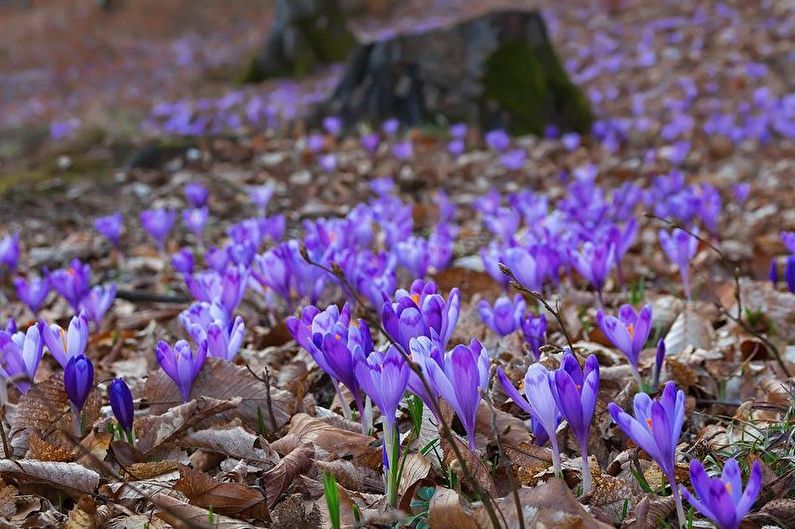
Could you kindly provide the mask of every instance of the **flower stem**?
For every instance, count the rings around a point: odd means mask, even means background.
[[[591,492],[592,488],[592,477],[589,464],[588,457],[587,448],[587,444],[582,444],[581,448],[582,464],[582,480],[583,494],[587,494]]]
[[[81,410],[77,408],[74,404],[70,404],[71,408],[72,416],[72,422],[74,435],[80,440],[83,436],[83,422],[82,417]]]
[[[553,465],[555,476],[562,479],[563,477],[560,459],[560,456],[558,444],[556,436],[551,436],[550,441],[552,448],[552,453]]]
[[[680,527],[686,527],[686,518],[683,507],[682,503],[682,499],[677,485],[674,479],[670,479],[669,481],[672,491],[672,495],[675,502],[678,521]]]
[[[348,420],[352,420],[352,411],[348,402],[344,398],[338,383],[337,381],[333,381],[335,389],[342,411],[344,418]]]
[[[398,430],[396,426],[389,426],[385,425],[384,436],[384,441],[386,449],[388,466],[385,470],[386,486],[386,494],[388,503],[392,508],[397,506],[398,487],[400,476],[399,453],[400,444]]]

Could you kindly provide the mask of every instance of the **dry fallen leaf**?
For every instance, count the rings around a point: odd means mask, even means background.
[[[287,490],[297,475],[307,470],[311,464],[315,454],[315,449],[312,443],[306,441],[284,457],[275,467],[268,471],[262,476],[261,481],[262,485],[265,490],[269,505],[274,506],[281,494]]]
[[[71,494],[76,493],[93,494],[99,483],[100,475],[96,472],[76,463],[66,462],[56,462],[29,460],[20,460],[0,459],[0,475],[11,475],[21,480],[43,483]]]
[[[479,525],[474,520],[471,507],[463,503],[464,501],[455,490],[437,487],[429,506],[429,511],[428,522],[430,529],[446,529],[450,528],[463,529],[479,529]]]
[[[714,341],[714,333],[709,320],[691,307],[687,306],[677,317],[664,339],[667,355],[675,355],[684,352],[689,346],[698,349],[710,349]]]
[[[212,508],[213,512],[240,518],[266,520],[270,519],[266,498],[260,490],[240,483],[218,482],[203,472],[183,466],[180,470],[180,479],[175,483],[174,488],[185,495],[191,504],[206,508]]]
[[[212,513],[206,509],[186,503],[162,494],[158,494],[153,498],[153,502],[157,508],[154,515],[177,529],[255,529],[253,525],[228,517]]]
[[[275,453],[264,439],[247,431],[241,426],[205,429],[195,432],[191,432],[179,440],[178,444],[182,447],[200,449],[217,453],[233,458],[244,460],[248,463],[265,469],[273,467],[279,461],[279,456]]]

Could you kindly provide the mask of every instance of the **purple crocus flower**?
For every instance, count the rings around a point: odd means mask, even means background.
[[[579,134],[575,133],[567,133],[562,135],[561,140],[565,148],[569,151],[574,151],[579,147],[581,142],[581,138]]]
[[[749,197],[751,189],[751,183],[737,183],[732,186],[732,190],[734,198],[736,202],[740,207],[744,206],[746,202]]]
[[[12,271],[16,269],[18,264],[20,254],[19,241],[19,236],[18,232],[13,234],[8,234],[1,239],[0,240],[0,266],[4,267],[7,271]]]
[[[125,432],[132,443],[132,436],[134,416],[134,405],[131,392],[127,384],[120,378],[115,378],[110,384],[108,390],[108,395],[112,411],[120,426]]]
[[[77,315],[72,318],[66,332],[57,324],[48,325],[43,321],[40,322],[40,330],[42,338],[50,353],[61,366],[65,368],[69,360],[73,357],[83,355],[87,347],[89,334],[89,324],[88,315],[82,311]]]
[[[396,417],[399,404],[406,390],[409,378],[410,368],[405,359],[395,347],[389,347],[385,353],[375,351],[366,357],[361,348],[356,349],[354,361],[354,373],[357,381],[362,389],[381,412],[384,422],[385,441],[394,435],[397,421]],[[396,462],[389,458],[387,469]]]
[[[193,252],[191,249],[186,247],[171,255],[171,265],[176,271],[184,275],[189,275],[193,274],[195,265],[195,260]],[[225,261],[223,269],[226,263]]]
[[[334,136],[339,135],[342,130],[343,123],[341,118],[334,116],[328,116],[322,119],[322,123],[325,130],[330,134]]]
[[[248,189],[249,196],[252,202],[256,205],[260,216],[264,216],[266,210],[275,190],[274,186],[270,184],[263,184],[265,185],[251,186]]]
[[[387,335],[400,345],[404,352],[408,353],[411,337],[425,336],[437,339],[444,348],[449,341],[456,325],[460,311],[460,291],[456,288],[452,289],[446,301],[438,292],[436,285],[433,281],[414,280],[409,291],[399,290],[395,293],[395,302],[384,302],[382,306],[381,315],[382,322]]]
[[[289,306],[291,298],[291,283],[293,274],[291,253],[287,243],[283,243],[255,257],[251,272],[253,277],[263,286],[272,290],[286,301]]]
[[[500,156],[500,162],[504,168],[510,171],[520,171],[524,166],[526,155],[526,151],[523,149],[513,149],[508,151]]]
[[[640,387],[642,383],[638,369],[639,356],[651,332],[652,310],[650,305],[644,305],[638,313],[632,305],[626,304],[620,307],[617,318],[613,316],[606,316],[602,310],[597,311],[596,322],[602,332],[626,357],[632,369],[633,374]]]
[[[242,318],[238,315],[229,327],[221,323],[216,321],[209,324],[206,330],[208,353],[211,356],[223,359],[229,361],[233,361],[241,346],[245,335],[245,326]]]
[[[184,190],[186,199],[191,209],[199,209],[206,206],[209,195],[208,189],[198,182],[191,182],[186,184]]]
[[[94,386],[94,370],[93,365],[89,359],[82,354],[70,358],[64,370],[64,385],[68,398],[72,405],[74,410],[79,413],[83,407]]]
[[[719,191],[713,186],[709,184],[701,184],[701,191],[699,213],[703,222],[707,229],[713,236],[717,234],[720,215],[722,211],[722,202]]]
[[[484,214],[483,222],[486,228],[495,235],[499,237],[503,242],[508,242],[512,241],[521,223],[521,218],[519,214],[515,209],[511,208],[500,207],[492,212]]]
[[[569,250],[569,257],[572,265],[580,275],[589,281],[598,294],[600,305],[603,305],[602,294],[607,278],[615,264],[615,251],[613,243],[604,243],[596,245],[589,241],[584,244],[579,252]]]
[[[112,304],[116,296],[116,286],[114,282],[107,285],[98,285],[92,288],[86,296],[81,300],[81,311],[85,311],[89,320],[99,326],[105,314]]]
[[[450,154],[454,156],[458,156],[462,154],[466,149],[466,145],[464,139],[453,139],[447,144],[447,149]]]
[[[395,118],[391,118],[383,122],[382,127],[382,131],[387,135],[393,135],[397,133],[400,127],[400,122]]]
[[[795,254],[795,231],[781,231],[780,236],[782,242],[790,253]]]
[[[669,259],[679,269],[686,298],[689,302],[691,296],[688,271],[690,262],[697,252],[699,242],[698,239],[689,233],[679,228],[675,228],[672,233],[662,230],[659,231],[659,238],[662,247]]]
[[[656,391],[659,385],[659,381],[662,373],[662,368],[664,364],[666,353],[666,348],[664,339],[660,338],[658,341],[657,348],[655,356],[655,362],[652,380],[652,388]]]
[[[665,385],[660,399],[652,400],[647,393],[637,393],[634,398],[634,417],[625,412],[616,404],[611,402],[607,407],[610,415],[623,432],[629,437],[657,463],[668,480],[676,503],[680,526],[685,527],[685,519],[675,475],[675,454],[683,423],[685,410],[685,395],[683,391],[677,390],[675,382],[669,381]]]
[[[210,270],[184,277],[186,284],[192,296],[199,301],[213,302],[218,301],[228,314],[232,314],[244,295],[248,280],[249,272],[245,267],[230,265],[221,273]]]
[[[556,431],[560,418],[552,387],[554,383],[550,373],[541,364],[535,363],[528,368],[524,380],[524,396],[515,388],[501,368],[497,369],[498,378],[507,396],[511,398],[515,403],[537,421],[548,437],[552,447],[553,464],[556,475],[561,476],[560,455]]]
[[[505,289],[508,288],[510,279],[502,272],[499,266],[500,263],[505,263],[505,251],[502,245],[496,241],[491,241],[488,246],[481,249],[480,255],[483,266],[486,272],[490,276]]]
[[[108,239],[116,249],[119,247],[120,238],[123,230],[123,217],[121,213],[117,213],[110,215],[101,217],[94,219],[94,227],[100,234]]]
[[[142,211],[139,215],[140,222],[145,231],[154,239],[161,250],[165,248],[166,240],[172,228],[175,221],[176,211],[169,209],[156,209]]]
[[[519,246],[509,248],[504,251],[504,263],[511,271],[515,279],[524,287],[535,292],[541,290],[546,271],[544,269],[542,260],[537,260],[530,250]]]
[[[439,365],[430,358],[426,358],[423,365],[423,370],[427,375],[433,388],[454,410],[458,416],[467,434],[470,449],[475,451],[475,422],[477,414],[477,409],[481,399],[481,391],[488,385],[488,358],[479,343],[473,340],[469,347],[462,345],[457,346],[445,356],[443,364]]]
[[[405,161],[411,159],[413,156],[413,143],[409,140],[406,140],[395,143],[392,148],[392,153],[395,158],[401,161]]]
[[[547,323],[545,315],[541,314],[537,317],[530,313],[520,321],[520,326],[526,342],[530,347],[536,360],[540,360],[541,354],[540,347],[545,343],[545,339],[547,327]]]
[[[203,230],[209,218],[209,209],[205,206],[196,208],[188,209],[182,211],[183,222],[187,228],[197,239],[201,240]]]
[[[0,366],[2,366],[2,376],[13,381],[22,393],[26,393],[29,389],[34,380],[36,371],[42,357],[43,345],[40,330],[41,324],[30,325],[25,333],[0,331]]]
[[[485,300],[481,300],[478,305],[478,311],[481,318],[484,323],[502,337],[506,336],[512,333],[517,329],[521,327],[521,321],[526,310],[526,303],[521,295],[517,294],[512,301],[508,296],[500,296],[495,302],[493,307]]]
[[[43,277],[39,278],[32,277],[28,279],[18,277],[14,279],[14,284],[18,299],[27,305],[33,313],[37,313],[45,300],[50,291],[51,286],[49,277],[45,274]]]
[[[429,245],[427,239],[415,236],[411,236],[407,240],[398,242],[395,248],[398,263],[408,270],[411,275],[416,278],[423,278],[426,276],[430,262]]]
[[[370,153],[375,153],[378,149],[380,142],[380,138],[377,132],[371,132],[366,134],[362,135],[361,139],[361,143],[362,147]]]
[[[510,145],[510,136],[502,129],[496,129],[486,133],[485,140],[489,148],[497,152],[505,151]]]
[[[739,529],[742,520],[752,507],[760,492],[762,483],[762,470],[759,461],[754,461],[747,484],[744,490],[739,466],[735,458],[731,458],[726,461],[720,478],[709,478],[700,461],[693,459],[690,464],[691,484],[697,496],[692,495],[684,486],[680,487],[681,494],[697,511],[714,522],[719,529]]]
[[[784,271],[784,280],[788,288],[789,292],[795,293],[795,255],[791,255],[786,258],[785,262]]]
[[[326,139],[323,135],[319,133],[315,133],[308,136],[306,141],[307,149],[310,152],[314,154],[320,153],[325,147]]]
[[[587,359],[584,372],[573,354],[568,349],[564,355],[561,366],[554,374],[553,394],[559,410],[568,423],[580,446],[582,461],[583,492],[588,493],[591,489],[591,475],[588,460],[588,452],[587,448],[591,422],[594,414],[599,388],[599,364],[596,356],[592,354]]]
[[[66,300],[75,311],[79,311],[80,303],[90,290],[90,282],[91,270],[89,264],[84,264],[78,259],[74,259],[67,268],[59,269],[54,271],[49,274],[50,282],[57,292],[66,299]]]
[[[173,348],[167,343],[161,340],[157,345],[155,351],[158,362],[165,373],[176,383],[184,402],[188,402],[193,384],[203,365],[207,354],[207,341],[199,345],[195,353],[191,349],[187,341],[183,340],[177,341]]]
[[[354,397],[360,416],[364,423],[364,411],[359,384],[354,372],[355,359],[359,354],[359,349],[364,357],[369,356],[373,349],[373,344],[369,328],[363,320],[351,321],[350,312],[350,305],[346,303],[340,311],[336,305],[332,305],[322,312],[314,306],[305,307],[300,318],[288,317],[286,324],[291,334],[298,343],[309,352],[317,363],[335,382],[341,402],[345,403],[336,383],[341,383],[349,389]],[[349,416],[350,412],[343,403],[343,411]]]

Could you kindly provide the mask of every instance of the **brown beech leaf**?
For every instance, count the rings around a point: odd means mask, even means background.
[[[451,528],[462,529],[479,529],[480,526],[476,522],[473,517],[472,510],[468,504],[463,503],[464,501],[455,490],[437,487],[429,506],[429,511],[428,522],[430,529],[447,529]]]
[[[454,436],[452,439],[463,460],[464,465],[458,460],[456,452],[452,447],[447,439],[442,438],[441,446],[447,466],[457,473],[462,482],[471,487],[463,470],[465,464],[467,472],[478,484],[483,489],[492,497],[497,497],[496,485],[492,479],[488,469],[479,456],[471,451],[466,443]]]
[[[626,520],[622,526],[627,529],[655,529],[660,526],[660,521],[669,517],[675,511],[675,504],[672,496],[664,497],[649,494],[645,494],[638,503],[634,511],[634,517]]]
[[[265,473],[261,478],[261,482],[266,492],[268,503],[272,508],[276,503],[281,494],[289,488],[296,476],[308,469],[312,463],[315,453],[314,444],[307,442],[302,444],[288,454],[273,468]]]
[[[604,513],[615,523],[621,523],[626,507],[628,513],[632,510],[637,502],[632,489],[629,485],[623,478],[602,473],[593,475],[593,489],[590,502],[591,506],[599,508]]]
[[[220,417],[230,421],[236,416],[241,417],[247,426],[253,430],[258,429],[261,417],[267,431],[273,433],[288,423],[299,407],[297,399],[286,390],[270,387],[270,403],[267,397],[268,389],[265,383],[254,377],[246,368],[215,358],[208,358],[193,385],[191,395],[223,400],[240,399],[240,405],[232,412],[224,414]],[[145,392],[151,406],[151,414],[161,414],[182,401],[175,383],[160,369],[148,377]]]
[[[0,475],[12,475],[20,479],[39,483],[43,483],[68,492],[90,494],[94,492],[99,483],[100,475],[96,472],[76,463],[27,460],[18,460],[0,459]]]
[[[71,408],[65,391],[62,374],[56,373],[46,380],[33,386],[29,391],[20,398],[9,436],[13,438],[25,430],[38,430],[44,438],[56,431],[72,432],[73,428]],[[87,427],[92,426],[99,416],[102,400],[99,390],[95,388],[90,394],[84,405],[83,412]]]
[[[64,529],[96,529],[99,525],[100,521],[98,520],[96,503],[91,496],[85,495],[80,497],[77,504],[70,511],[64,524]]]
[[[173,441],[185,434],[187,430],[199,424],[208,418],[238,407],[241,399],[221,400],[205,397],[200,397],[187,403],[169,409],[161,415],[151,415],[137,421],[137,429],[139,436],[135,447],[145,454],[160,446]]]
[[[748,521],[754,522],[759,526],[763,526],[767,525],[775,527],[795,527],[795,499],[789,498],[779,498],[771,501],[763,506],[760,512],[751,514],[747,517]]]
[[[270,520],[269,513],[265,497],[260,490],[253,488],[241,483],[221,482],[215,480],[203,472],[183,466],[180,469],[180,479],[175,483],[174,488],[186,496],[191,504],[206,508],[212,508],[214,512],[226,515],[243,518],[254,518],[262,520]]]
[[[351,461],[338,459],[333,461],[314,461],[314,467],[317,471],[316,479],[322,481],[322,473],[333,474],[339,486],[351,491],[374,492],[383,494],[384,490],[383,473],[373,469],[355,464]]]
[[[214,428],[191,432],[178,441],[180,446],[188,448],[194,448],[221,454],[232,458],[244,460],[249,464],[263,468],[272,468],[279,461],[279,456],[275,453],[264,439],[248,431],[241,426],[236,426],[231,428]]]
[[[164,460],[162,461],[151,461],[135,463],[125,467],[124,471],[135,479],[140,480],[145,480],[160,477],[161,480],[164,475],[179,472],[180,466],[176,461]]]
[[[714,333],[709,320],[698,312],[687,306],[677,317],[664,339],[667,354],[674,355],[684,352],[687,348],[691,346],[697,349],[710,349],[714,342]]]
[[[172,527],[162,520],[151,515],[151,513],[137,515],[119,517],[109,521],[108,522],[105,527],[109,529],[169,529]]]
[[[153,498],[153,502],[157,508],[154,515],[176,529],[254,529],[253,525],[231,518],[213,513],[208,510],[198,506],[192,505],[163,494],[158,494]]]
[[[611,529],[612,526],[599,521],[586,511],[565,483],[558,479],[554,478],[536,488],[522,488],[517,491],[520,501],[525,527],[532,528],[546,527],[560,529]],[[520,527],[518,514],[513,496],[513,494],[496,500],[497,506],[507,520],[505,526],[512,529]],[[492,529],[492,525],[484,508],[482,506],[475,512],[474,517],[483,529]]]
[[[380,468],[382,463],[381,447],[373,446],[374,438],[365,435],[336,427],[320,419],[299,412],[292,418],[288,432],[285,436],[271,443],[271,447],[281,454],[287,454],[305,442],[311,442],[316,446],[315,458],[328,461],[340,458],[353,459],[358,463],[371,468]]]
[[[761,311],[772,325],[776,334],[790,344],[795,338],[795,294],[779,291],[769,282],[753,281],[743,278],[740,283],[743,304],[747,309]],[[736,314],[736,306],[731,309]]]
[[[73,449],[68,449],[61,446],[53,444],[41,438],[38,432],[34,431],[29,434],[28,440],[29,450],[25,458],[42,461],[53,461],[68,462],[75,461],[77,457],[77,452]]]
[[[7,484],[0,478],[0,517],[9,518],[17,513],[16,505],[16,501],[15,501],[18,491],[15,487]]]
[[[404,459],[402,474],[398,489],[398,493],[401,497],[404,494],[416,483],[427,478],[429,475],[432,467],[430,462],[426,457],[419,453],[408,453]]]

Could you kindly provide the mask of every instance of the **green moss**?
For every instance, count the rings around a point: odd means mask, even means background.
[[[554,123],[563,128],[584,133],[589,130],[593,119],[587,99],[571,81],[551,47],[533,48],[521,41],[508,41],[495,50],[486,62],[483,81],[484,97],[487,102],[496,103],[500,110],[508,114],[511,132],[518,134],[530,133],[541,134],[547,124]]]

